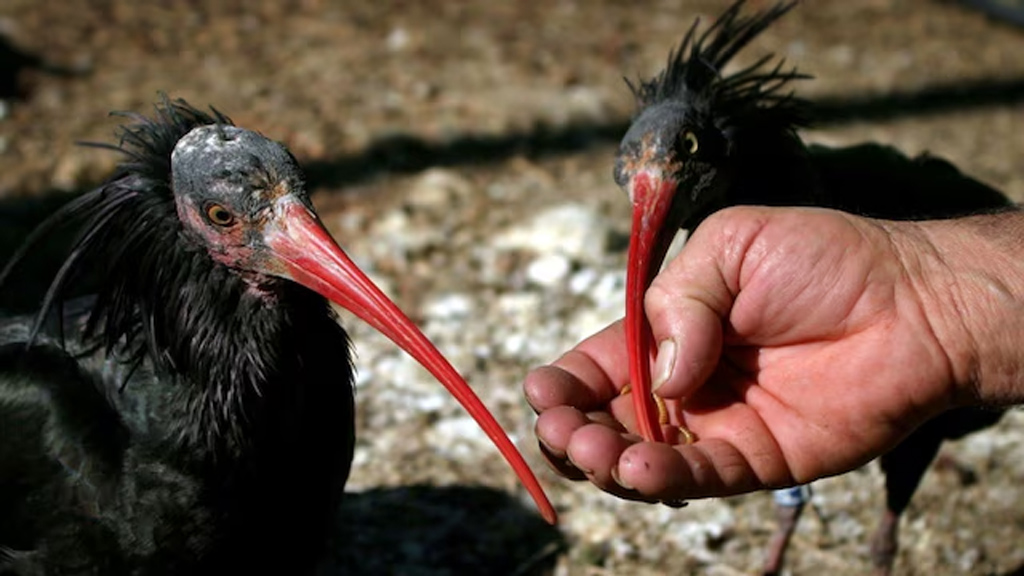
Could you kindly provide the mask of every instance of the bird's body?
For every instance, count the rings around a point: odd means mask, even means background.
[[[78,336],[84,316],[67,318],[65,343],[43,334],[26,350],[33,317],[8,320],[0,334],[0,423],[5,441],[0,449],[0,543],[0,573],[29,574],[183,574],[307,572],[321,552],[349,470],[354,442],[354,414],[350,366],[337,360],[348,344],[345,334],[332,320],[323,297],[307,292],[286,295],[271,309],[252,303],[244,324],[234,329],[253,338],[233,351],[211,345],[209,359],[195,358],[193,366],[182,365],[179,378],[156,377],[160,370],[147,358],[140,364]],[[238,394],[227,408],[205,386],[207,379],[190,380],[189,371],[206,369],[204,360],[243,371],[251,365],[246,346],[272,346],[280,360],[265,374],[237,381],[249,383],[225,394]],[[198,314],[217,314],[215,305]]]
[[[259,291],[252,289],[243,276],[211,259],[201,243],[181,239],[186,234],[165,191],[152,190],[161,176],[146,173],[138,167],[127,168],[64,215],[85,218],[83,230],[107,235],[82,244],[82,266],[103,267],[99,297],[74,300],[52,313],[35,336],[36,317],[7,318],[0,327],[0,421],[6,441],[0,451],[0,547],[0,569],[21,573],[202,573],[273,566],[303,572],[315,561],[348,474],[354,442],[354,409],[347,338],[323,296],[287,280],[267,280]],[[151,130],[135,132],[154,148],[146,161],[169,157],[178,141],[196,127],[215,123],[217,119],[182,107]],[[254,160],[254,164],[269,169],[270,160]]]
[[[638,100],[638,112],[621,145],[615,167],[615,181],[627,191],[634,206],[627,288],[627,337],[630,347],[631,380],[641,433],[650,440],[661,440],[662,424],[655,415],[650,397],[648,361],[652,348],[649,325],[643,315],[643,296],[679,227],[691,230],[714,211],[733,205],[820,206],[872,217],[897,220],[937,219],[1005,209],[1012,204],[1003,194],[961,173],[952,164],[926,154],[912,159],[895,149],[873,143],[841,148],[805,145],[796,131],[809,122],[812,111],[807,103],[783,92],[790,82],[808,77],[780,67],[766,68],[770,55],[729,76],[721,72],[734,55],[794,4],[778,5],[748,17],[739,16],[742,0],[732,6],[699,37],[691,27],[679,49],[670,54],[668,65],[659,75],[632,88]],[[872,557],[881,572],[888,572],[894,559],[897,521],[942,442],[994,424],[1002,412],[963,408],[944,413],[918,429],[880,460],[887,482],[887,511],[873,543]],[[780,570],[782,555],[800,509],[793,507],[774,541],[765,572]]]
[[[537,496],[539,487],[496,423],[465,383],[407,318],[355,268],[322,227],[312,210],[296,161],[284,147],[256,133],[233,126],[225,116],[205,114],[180,101],[159,107],[156,120],[135,116],[136,124],[124,128],[119,149],[129,158],[106,184],[66,205],[37,235],[69,220],[81,229],[37,316],[9,318],[0,323],[0,501],[0,574],[34,575],[73,574],[300,574],[312,571],[324,546],[348,475],[354,448],[354,403],[348,338],[332,312],[327,298],[355,312],[408,351],[443,382],[484,426]],[[67,301],[76,281],[86,275],[97,288],[93,297]]]

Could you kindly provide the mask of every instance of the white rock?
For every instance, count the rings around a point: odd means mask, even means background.
[[[598,262],[605,253],[610,226],[602,216],[587,206],[576,204],[566,204],[545,210],[527,221],[507,229],[495,236],[493,246],[500,249],[516,249],[531,250],[539,254],[559,253],[573,259],[592,262]]]
[[[596,506],[586,506],[574,509],[571,514],[567,514],[563,519],[564,525],[583,540],[590,543],[604,543],[620,535],[620,525],[615,512],[604,507]]]
[[[465,294],[451,293],[435,299],[425,304],[423,308],[424,315],[430,318],[447,320],[454,319],[462,319],[468,317],[474,308],[472,298]]]
[[[589,308],[580,310],[571,317],[566,324],[566,332],[570,343],[578,342],[602,330],[624,316],[624,306],[621,304],[617,306],[609,306],[596,309]]]
[[[563,282],[571,269],[571,264],[568,258],[563,255],[555,253],[551,253],[542,255],[531,262],[527,268],[526,273],[528,279],[532,282],[543,287],[553,287]]]
[[[436,452],[447,457],[463,461],[479,458],[481,449],[491,446],[491,441],[472,417],[466,416],[441,419],[426,430],[426,443],[434,448]]]
[[[431,429],[434,434],[442,441],[434,445],[442,445],[446,443],[453,443],[457,441],[476,443],[488,447],[491,443],[489,438],[472,417],[468,416],[460,416],[458,417],[444,419],[436,423]]]
[[[598,278],[598,272],[592,268],[583,268],[572,275],[568,285],[570,292],[575,295],[579,295],[588,292],[594,284]]]
[[[411,206],[423,208],[436,208],[449,206],[458,197],[468,195],[472,190],[472,184],[465,178],[455,171],[441,168],[433,168],[423,172],[410,188],[403,198]]]
[[[379,383],[388,387],[400,390],[405,397],[410,398],[415,395],[428,395],[435,392],[436,381],[417,362],[404,352],[397,351],[392,354],[382,355],[373,365],[374,378],[380,378]]]
[[[377,220],[373,222],[371,235],[377,240],[372,245],[375,257],[397,256],[407,252],[419,250],[431,245],[444,241],[443,232],[434,227],[421,224],[415,225],[411,222],[409,217],[401,210],[390,210]]]
[[[592,300],[599,305],[604,306],[611,302],[624,304],[625,294],[626,274],[623,269],[602,273],[589,293]]]
[[[359,210],[348,210],[336,214],[333,218],[330,228],[334,237],[340,241],[346,237],[360,231],[365,220],[365,214]]]
[[[542,297],[538,294],[526,292],[505,294],[499,297],[496,303],[496,307],[504,316],[521,321],[526,320],[533,322],[538,315],[542,301]]]
[[[386,237],[393,236],[400,236],[410,226],[409,219],[403,211],[399,210],[388,210],[372,222],[372,234],[376,236]]]
[[[500,340],[501,351],[508,356],[513,357],[521,355],[526,346],[526,337],[520,333],[514,333]]]
[[[392,29],[386,40],[386,45],[390,51],[397,52],[402,50],[408,46],[410,39],[408,32],[403,27],[397,27]]]
[[[599,121],[608,118],[609,107],[604,90],[586,86],[578,86],[570,89],[565,97],[567,107],[571,112],[572,121]]]
[[[722,501],[712,500],[692,504],[692,520],[678,520],[682,517],[675,511],[667,508],[660,512],[664,515],[661,525],[666,527],[664,534],[665,541],[673,543],[676,548],[687,551],[696,558],[704,562],[713,562],[717,556],[709,548],[709,543],[719,540],[732,531],[735,526],[735,519],[732,509]]]

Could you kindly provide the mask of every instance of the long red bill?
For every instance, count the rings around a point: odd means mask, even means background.
[[[665,226],[674,226],[667,219],[676,189],[675,183],[654,172],[640,171],[633,177],[631,195],[633,206],[632,225],[627,267],[625,326],[628,351],[631,394],[639,432],[645,440],[659,442],[664,441],[658,410],[652,394],[651,368],[654,348],[653,333],[644,308],[644,297],[647,289],[653,281],[667,252],[675,230],[667,231]]]
[[[469,413],[497,447],[533,498],[544,519],[554,525],[557,521],[557,514],[530,468],[492,415],[461,376],[403,312],[369,280],[336,243],[316,217],[305,205],[291,198],[281,198],[275,208],[275,218],[265,234],[266,243],[287,269],[288,275],[295,281],[319,293],[355,314],[401,347],[438,379]]]

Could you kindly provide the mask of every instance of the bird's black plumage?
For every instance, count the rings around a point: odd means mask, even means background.
[[[283,146],[235,126],[221,113],[206,114],[181,101],[161,103],[152,119],[134,115],[114,148],[126,156],[114,175],[98,188],[72,201],[40,228],[39,236],[56,226],[78,226],[79,233],[53,283],[38,316],[10,318],[0,324],[0,490],[0,574],[151,574],[304,573],[315,563],[349,471],[353,448],[354,412],[348,339],[322,296],[289,280],[230,265],[230,254],[250,255],[239,245],[211,243],[187,221],[187,207],[221,193],[220,203],[247,220],[237,226],[239,242],[255,231],[279,193],[309,207],[298,165]],[[98,288],[92,299],[65,301],[75,281],[90,275]],[[188,137],[217,143],[191,161],[181,143]],[[6,289],[15,289],[16,268],[8,267]]]
[[[824,206],[867,216],[889,219],[934,219],[1007,209],[1012,203],[1000,192],[959,172],[951,163],[927,154],[911,158],[893,148],[872,143],[842,148],[805,145],[797,132],[812,121],[811,104],[790,94],[791,81],[809,78],[793,70],[784,70],[782,61],[772,66],[771,54],[732,74],[725,74],[725,66],[751,40],[794,6],[795,2],[780,4],[749,16],[739,15],[744,2],[739,0],[699,37],[691,27],[679,48],[671,53],[666,69],[652,79],[630,85],[639,104],[633,123],[622,140],[614,171],[615,180],[629,193],[636,210],[654,214],[653,203],[672,203],[659,229],[648,232],[655,237],[652,260],[657,264],[679,226],[692,230],[709,214],[726,206],[747,204]],[[1002,412],[964,408],[944,413],[912,433],[902,444],[880,459],[886,476],[888,516],[875,539],[874,560],[885,571],[892,565],[896,533],[892,518],[899,517],[944,439],[956,438],[996,423]],[[908,450],[916,457],[904,458]]]

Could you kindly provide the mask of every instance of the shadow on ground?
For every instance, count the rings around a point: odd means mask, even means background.
[[[310,190],[341,187],[367,181],[383,174],[410,174],[429,168],[493,164],[518,156],[534,158],[567,156],[597,146],[616,145],[629,127],[630,119],[614,119],[606,122],[578,123],[556,128],[538,124],[529,130],[496,135],[466,133],[443,142],[434,142],[412,135],[392,135],[378,139],[359,153],[341,157],[303,162]],[[823,96],[811,102],[812,124],[818,128],[861,122],[876,122],[1024,103],[1024,77],[995,80],[984,79],[970,82],[940,83],[912,91],[860,96]],[[11,199],[0,204],[0,218],[7,222],[6,212],[16,213],[22,210]],[[44,201],[55,196],[72,197],[66,194],[54,192],[44,195]]]
[[[91,68],[87,66],[64,66],[50,61],[37,55],[24,51],[13,43],[4,35],[0,33],[0,99],[24,99],[30,96],[30,82],[25,82],[24,77],[27,72],[36,72],[64,78],[68,78],[87,75]]]
[[[617,145],[630,125],[628,118],[599,123],[579,123],[560,128],[537,125],[532,130],[499,135],[464,134],[446,142],[434,143],[409,135],[390,136],[376,141],[359,154],[329,160],[305,162],[310,188],[334,188],[366,181],[385,173],[398,174],[419,172],[429,167],[492,164],[520,155],[530,158],[555,157],[574,154],[595,146]],[[824,96],[811,102],[811,117],[814,127],[826,127],[861,122],[875,122],[1024,103],[1024,78],[934,84],[914,91],[862,96]]]
[[[435,487],[418,485],[346,493],[340,512],[331,558],[317,571],[321,576],[402,574],[409,576],[436,576],[462,574],[480,574],[516,576],[536,576],[552,574],[558,555],[568,546],[559,529],[550,526],[529,506],[501,491],[477,487]]]

